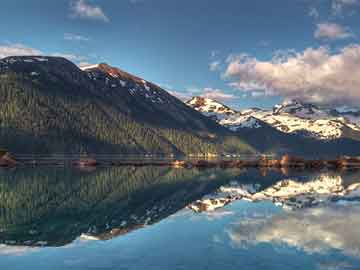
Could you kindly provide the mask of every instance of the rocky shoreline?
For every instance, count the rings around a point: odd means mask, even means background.
[[[255,159],[218,159],[214,160],[198,159],[185,160],[139,159],[128,160],[106,159],[84,158],[74,159],[58,158],[26,159],[12,155],[8,152],[2,152],[0,155],[0,167],[33,166],[61,166],[70,165],[76,167],[88,169],[95,168],[99,166],[167,166],[175,168],[221,168],[225,169],[230,168],[248,168],[271,169],[280,169],[284,168],[299,169],[313,169],[317,170],[326,169],[340,170],[353,169],[360,169],[360,157],[356,157],[342,156],[335,159],[306,159],[299,157],[288,155],[287,154],[279,158],[270,158],[265,155]]]

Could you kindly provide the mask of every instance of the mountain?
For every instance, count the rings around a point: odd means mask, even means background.
[[[164,90],[154,84],[106,64],[100,64],[79,69],[75,64],[63,58],[38,56],[19,56],[0,59],[0,100],[2,105],[0,109],[0,146],[16,153],[70,153],[165,154],[198,154],[232,152],[253,152],[252,148],[228,130],[195,110],[187,106]]]
[[[262,152],[279,153],[292,153],[306,155],[325,155],[358,154],[360,151],[360,125],[357,124],[356,113],[352,112],[351,117],[349,113],[345,113],[334,110],[323,109],[311,104],[305,104],[298,101],[289,101],[276,106],[271,110],[265,110],[257,108],[253,108],[237,111],[230,109],[232,113],[226,114],[220,114],[216,112],[211,112],[211,117],[220,124],[231,130],[236,132],[254,147]],[[198,106],[195,109],[207,116],[209,115],[208,106]],[[207,104],[216,104],[219,108],[222,104],[213,100],[208,100]],[[185,104],[192,107],[193,105],[190,101]]]
[[[359,199],[360,185],[357,181],[353,181],[352,177],[358,177],[358,174],[347,174],[322,173],[308,177],[291,177],[287,178],[284,176],[279,180],[268,185],[268,180],[264,186],[264,181],[249,183],[244,183],[240,181],[233,181],[225,186],[221,186],[217,191],[212,194],[208,194],[203,198],[187,206],[196,212],[211,211],[221,208],[230,203],[237,200],[245,200],[254,202],[261,201],[271,201],[277,205],[287,209],[297,209],[313,207],[318,205],[336,201],[355,201]]]

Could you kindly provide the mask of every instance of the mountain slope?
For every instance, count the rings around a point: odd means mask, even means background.
[[[0,146],[16,153],[107,153],[134,154],[143,153],[180,154],[219,153],[225,151],[247,152],[252,150],[249,146],[221,126],[192,109],[156,85],[104,64],[82,70],[66,59],[55,57],[42,57],[28,56],[26,57],[10,57],[0,60],[0,131]]]
[[[311,104],[304,104],[294,101],[275,106],[272,111],[255,108],[246,109],[238,112],[230,109],[232,113],[224,114],[220,114],[217,112],[211,112],[211,117],[220,124],[237,133],[244,139],[261,152],[274,153],[290,153],[313,156],[326,155],[357,154],[360,152],[360,130],[358,125],[342,113],[340,118],[334,114],[334,110],[323,110]],[[209,116],[208,106],[203,105],[195,108],[206,116]],[[206,103],[217,104],[217,107],[221,107],[221,103],[209,99]],[[187,104],[192,107],[194,105],[191,99]],[[356,117],[353,112],[353,117]]]

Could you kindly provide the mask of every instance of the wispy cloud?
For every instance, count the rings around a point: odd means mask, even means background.
[[[232,86],[244,92],[250,93],[254,91],[263,91],[267,95],[279,95],[291,99],[296,99],[326,105],[348,105],[359,106],[360,102],[360,44],[345,47],[337,52],[331,52],[327,47],[321,47],[316,49],[308,48],[301,52],[289,52],[281,56],[274,55],[269,61],[262,61],[245,54],[229,58],[227,69],[224,75],[225,79],[229,80]]]
[[[217,60],[210,62],[209,65],[209,69],[212,71],[216,71],[220,69],[221,61]]]
[[[53,53],[51,54],[50,55],[50,56],[66,58],[67,59],[74,62],[82,62],[86,61],[87,57],[83,56],[79,56],[74,54],[64,53]]]
[[[15,43],[16,44],[12,44],[0,45],[0,59],[3,58],[11,56],[35,56],[46,55],[58,57],[62,57],[74,62],[78,63],[80,62],[84,62],[88,61],[86,56],[81,56],[69,53],[56,52],[54,53],[44,53],[42,50],[30,47],[23,44]]]
[[[236,98],[236,96],[231,94],[225,93],[223,90],[219,89],[211,88],[207,87],[209,88],[204,88],[203,91],[200,96],[204,97],[205,98],[213,99],[219,101],[226,101],[231,100]]]
[[[80,35],[72,33],[65,33],[64,36],[64,40],[75,41],[88,41],[91,40],[87,37]]]
[[[104,12],[100,6],[93,5],[89,4],[86,0],[76,0],[72,2],[71,2],[70,6],[71,12],[71,16],[74,17],[82,18],[87,19],[100,20],[105,22],[109,22],[110,20]]]
[[[349,7],[353,6],[357,4],[359,4],[359,0],[333,0],[331,6],[333,15],[341,15],[343,14],[343,10],[347,7]]]
[[[41,55],[44,53],[43,52],[37,49],[26,46],[22,44],[16,43],[18,44],[14,44],[0,45],[0,58],[2,58],[10,56],[22,56],[37,55]]]
[[[227,93],[224,90],[208,87],[202,89],[198,88],[189,88],[183,91],[169,90],[167,90],[168,92],[183,101],[187,101],[194,97],[194,96],[198,96],[215,100],[222,102],[232,100],[240,97]]]
[[[320,15],[318,9],[315,7],[310,7],[308,14],[309,16],[315,19],[318,19]]]
[[[174,90],[167,90],[169,93],[182,101],[185,102],[189,100],[194,96],[190,94],[192,93],[178,91]]]
[[[318,39],[330,39],[328,40],[344,39],[349,38],[354,36],[349,30],[349,29],[335,23],[331,23],[326,22],[317,24],[317,27],[314,34],[314,37]]]

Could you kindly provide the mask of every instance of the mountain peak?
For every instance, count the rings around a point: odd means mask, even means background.
[[[215,100],[209,98],[198,96],[193,97],[193,98],[186,102],[186,104],[198,111],[203,112],[209,113],[228,114],[232,114],[236,113],[236,112],[225,105]]]
[[[292,99],[294,100],[285,100],[282,104],[274,106],[273,111],[274,114],[281,114],[283,113],[295,115],[302,118],[306,118],[321,117],[325,115],[326,113],[325,111],[320,109],[319,107],[315,105],[310,103],[306,103],[296,99]]]

